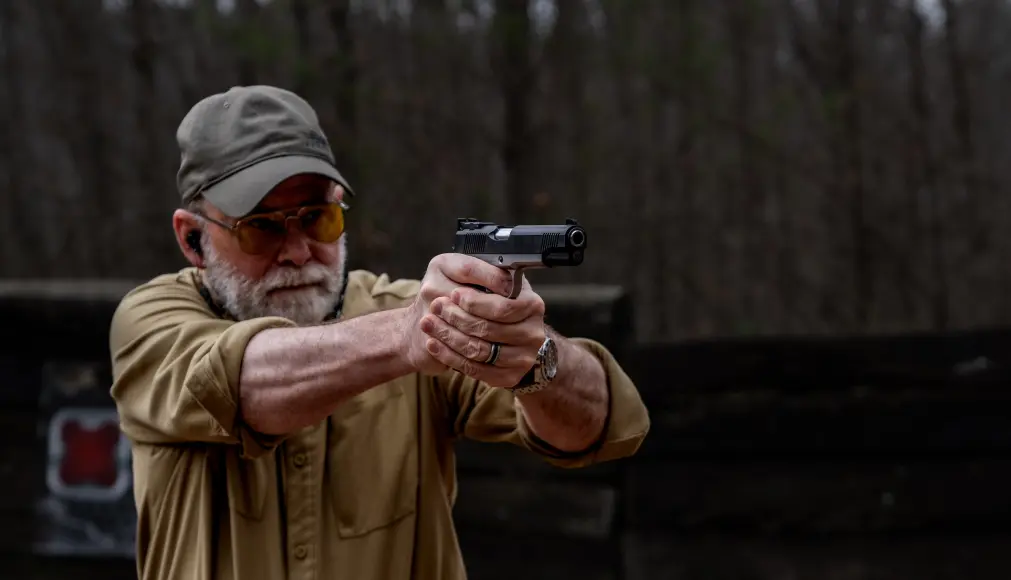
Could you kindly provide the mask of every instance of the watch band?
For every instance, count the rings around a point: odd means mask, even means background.
[[[534,393],[543,389],[551,382],[548,378],[544,376],[545,351],[552,342],[551,338],[546,338],[538,352],[537,359],[532,367],[515,386],[508,389],[514,394],[519,395]]]
[[[517,386],[507,389],[516,395],[520,395],[529,394],[540,391],[546,386],[545,382],[532,381],[526,384],[522,381]],[[535,369],[531,369],[531,374]]]
[[[541,384],[537,384],[524,387],[518,387],[509,390],[515,395],[523,395],[535,393],[540,391],[544,389],[545,385]]]

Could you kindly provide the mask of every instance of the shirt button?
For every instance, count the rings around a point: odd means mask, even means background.
[[[293,458],[293,462],[296,467],[302,467],[306,465],[308,461],[306,455],[302,453],[298,453]]]
[[[300,560],[304,559],[307,555],[307,549],[304,545],[300,545],[295,548],[294,554],[296,558]]]

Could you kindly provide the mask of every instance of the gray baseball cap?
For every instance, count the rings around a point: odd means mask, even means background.
[[[291,176],[308,173],[326,176],[343,186],[348,196],[355,194],[335,166],[335,159],[314,110],[305,100],[292,92],[271,86],[232,87],[226,92],[206,97],[193,106],[180,123],[176,135],[181,155],[177,186],[184,205],[201,195],[229,217],[241,217],[251,212],[275,186]]]

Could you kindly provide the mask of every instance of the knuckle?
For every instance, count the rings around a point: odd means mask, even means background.
[[[448,304],[443,304],[441,316],[446,323],[452,326],[459,328],[461,327],[461,320],[458,312]]]
[[[468,376],[474,376],[476,369],[476,364],[466,358],[461,365],[460,372]]]
[[[438,297],[438,293],[436,287],[432,284],[427,282],[422,284],[419,294],[423,301],[428,302],[432,301]]]
[[[541,316],[545,315],[546,307],[544,300],[538,295],[534,294],[531,299],[531,309],[534,315]]]
[[[473,359],[477,359],[481,358],[482,352],[483,350],[481,342],[477,340],[469,340],[465,347],[465,357]]]
[[[482,319],[478,319],[471,321],[468,334],[480,338],[484,338],[488,336],[489,332],[489,325],[487,321]]]
[[[455,303],[451,297],[445,296],[441,306],[443,306],[442,313],[447,319],[460,320],[464,312],[462,308],[462,303],[460,304]]]
[[[446,326],[442,326],[437,329],[436,334],[440,341],[448,344],[452,336],[450,330]]]
[[[546,337],[546,333],[542,327],[538,326],[531,333],[531,343],[535,348],[539,349],[540,346],[544,341]],[[535,353],[531,355],[535,357]]]
[[[433,274],[435,275],[426,276],[417,292],[421,299],[429,303],[437,298],[441,296],[439,274]]]
[[[509,319],[513,317],[517,312],[517,308],[515,304],[511,301],[505,303],[499,307],[498,318],[503,319]]]
[[[430,260],[428,266],[427,271],[431,272],[439,270],[445,259],[442,255],[437,255]]]

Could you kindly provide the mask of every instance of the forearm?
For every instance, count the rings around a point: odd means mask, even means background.
[[[539,392],[517,396],[526,421],[530,428],[538,437],[559,450],[569,452],[578,452],[586,449],[599,439],[605,426],[609,405],[606,373],[599,360],[591,353],[577,344],[552,332],[552,336],[559,348],[559,367],[557,375],[550,385]]]
[[[240,378],[239,397],[243,421],[253,430],[269,435],[292,433],[322,420],[344,401],[368,389],[413,371],[397,341],[390,338],[403,335],[404,310],[398,309],[363,316],[341,323],[312,327],[271,329],[260,332],[249,342],[244,355]]]

